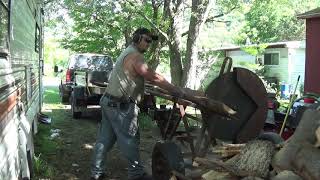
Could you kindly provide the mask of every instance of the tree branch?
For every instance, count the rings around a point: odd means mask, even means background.
[[[46,0],[48,1],[43,1],[44,5],[46,5],[54,1],[57,1],[55,0]]]
[[[167,40],[165,41],[169,41],[169,38],[166,33],[161,30],[161,29],[157,27],[157,25],[150,20],[145,14],[144,12],[137,10],[133,13],[135,13],[141,16],[154,28]],[[135,4],[130,1],[127,1],[130,5],[135,6]]]
[[[206,21],[205,22],[205,23],[210,22],[216,21],[217,22],[225,22],[223,21],[215,20],[215,19],[226,15],[230,13],[238,7],[236,6],[235,6],[228,11],[211,17],[208,17]],[[224,21],[227,22],[231,22],[229,21]]]

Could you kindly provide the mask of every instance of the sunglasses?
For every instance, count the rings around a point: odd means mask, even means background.
[[[150,44],[152,41],[153,40],[149,37],[143,36],[144,41]]]

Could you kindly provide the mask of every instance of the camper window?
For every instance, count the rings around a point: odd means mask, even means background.
[[[265,54],[264,55],[264,65],[279,65],[279,53],[267,53]]]
[[[8,0],[0,0],[0,49],[8,49],[7,44],[8,39],[9,35],[8,31],[9,17]]]

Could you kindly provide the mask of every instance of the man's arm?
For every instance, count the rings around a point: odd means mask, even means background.
[[[153,84],[170,92],[176,95],[181,96],[183,95],[182,89],[168,82],[164,77],[153,70],[147,66],[147,65],[144,61],[142,56],[137,55],[134,59],[135,62],[133,63],[134,69],[136,72],[138,74],[142,76],[148,81]]]

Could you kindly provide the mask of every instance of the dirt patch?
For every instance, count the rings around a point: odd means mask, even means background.
[[[61,104],[59,99],[58,90],[55,86],[50,88],[46,88],[45,94],[45,102],[43,108],[43,112],[51,117],[52,121],[50,125],[44,124],[39,124],[39,131],[35,138],[35,155],[45,161],[48,167],[52,168],[53,172],[48,174],[43,174],[40,172],[35,171],[35,179],[55,179],[72,180],[76,179],[85,180],[90,178],[90,165],[93,148],[96,138],[97,128],[101,117],[100,108],[97,107],[88,109],[88,111],[84,113],[82,119],[73,119],[70,110],[70,106]],[[122,156],[116,144],[107,157],[107,175],[106,179],[116,179],[123,180],[127,179],[127,161]],[[150,171],[151,165],[151,156],[152,150],[155,140],[151,137],[151,130],[141,129],[141,157],[146,167],[146,171]],[[51,137],[54,132],[58,131],[58,135],[55,137]]]

